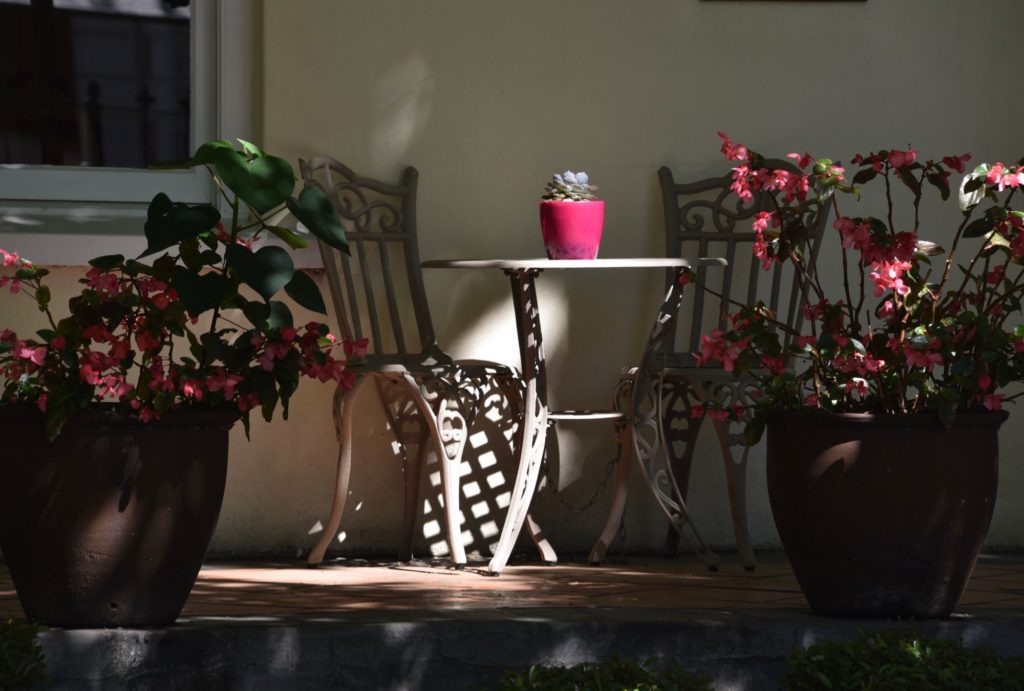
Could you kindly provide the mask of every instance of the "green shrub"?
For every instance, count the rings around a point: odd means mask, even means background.
[[[651,659],[641,664],[629,659],[613,657],[601,663],[586,662],[567,668],[559,666],[533,666],[522,672],[509,671],[496,688],[505,691],[521,690],[542,691],[711,691],[708,678],[689,673],[675,662],[661,662]]]
[[[858,638],[848,641],[824,641],[792,653],[787,662],[787,670],[781,680],[782,688],[790,691],[851,690],[896,691],[964,690],[991,691],[1024,689],[1024,658],[999,656],[987,649],[969,648],[960,643],[903,631],[875,631],[862,633]]]
[[[16,691],[32,688],[45,680],[44,670],[45,666],[42,647],[37,637],[38,627],[25,622],[8,619],[0,622],[0,689],[7,691]]]

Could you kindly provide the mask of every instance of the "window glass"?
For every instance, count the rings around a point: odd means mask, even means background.
[[[0,164],[9,164],[143,168],[154,162],[188,157],[191,147],[190,10],[188,0],[0,0]]]

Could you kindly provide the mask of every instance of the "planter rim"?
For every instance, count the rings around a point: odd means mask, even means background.
[[[578,201],[565,199],[563,200],[545,200],[544,199],[540,200],[540,205],[551,204],[570,204],[574,205],[593,204],[599,204],[603,205],[605,200],[600,199],[590,200],[580,200]]]
[[[777,424],[796,424],[807,426],[870,425],[927,427],[932,426],[942,427],[937,414],[932,412],[901,414],[867,413],[831,413],[816,411],[814,412],[778,412],[769,414],[766,419],[768,425]],[[1008,411],[963,411],[957,413],[952,427],[1000,426],[1009,416]]]
[[[228,409],[186,409],[170,411],[148,422],[143,422],[135,416],[117,410],[112,406],[98,405],[89,407],[76,414],[65,423],[65,427],[89,426],[95,428],[118,427],[153,427],[157,428],[172,427],[217,426],[230,427],[241,417],[240,411]],[[45,419],[45,414],[32,406],[20,404],[0,405],[0,423],[41,424]]]

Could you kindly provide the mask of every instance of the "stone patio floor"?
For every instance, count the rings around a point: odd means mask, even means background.
[[[691,558],[634,557],[596,567],[570,563],[549,566],[514,561],[500,577],[488,576],[482,561],[457,572],[442,561],[402,563],[336,558],[313,570],[298,561],[212,561],[204,567],[177,625],[161,629],[89,631],[50,631],[42,634],[54,688],[236,688],[387,688],[475,688],[486,679],[496,679],[502,669],[540,662],[570,664],[611,654],[672,656],[714,677],[716,688],[767,689],[790,649],[826,637],[848,637],[868,627],[908,626],[997,648],[1002,654],[1024,654],[1024,557],[982,556],[954,618],[938,622],[850,622],[813,616],[782,554],[760,553],[758,569],[748,573],[727,555],[722,569],[713,573]],[[0,563],[0,618],[22,616],[8,574]]]

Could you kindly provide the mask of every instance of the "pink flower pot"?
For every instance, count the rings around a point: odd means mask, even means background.
[[[545,200],[540,202],[540,214],[542,235],[548,257],[552,259],[593,259],[597,257],[603,228],[604,210],[604,202],[600,200],[586,201],[563,201]]]

